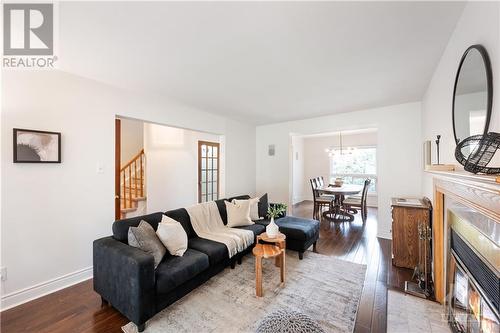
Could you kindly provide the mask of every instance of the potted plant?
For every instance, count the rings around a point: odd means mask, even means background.
[[[275,205],[270,205],[269,209],[268,207],[267,215],[271,220],[267,227],[266,228],[266,232],[269,237],[276,237],[279,233],[279,229],[278,225],[275,224],[274,219],[277,218],[286,211],[287,207],[285,204],[273,204]]]

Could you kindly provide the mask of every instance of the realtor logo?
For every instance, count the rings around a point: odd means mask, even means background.
[[[54,37],[53,12],[53,4],[4,4],[3,12],[4,30],[4,56],[11,55],[53,55],[53,41]]]
[[[4,4],[3,12],[4,30],[4,55],[53,55],[53,4]]]
[[[3,55],[2,62],[3,68],[22,69],[52,69],[57,58],[54,54],[54,4],[50,3],[3,3]]]

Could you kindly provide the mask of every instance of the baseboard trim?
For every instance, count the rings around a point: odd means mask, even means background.
[[[92,278],[93,274],[93,267],[91,266],[47,281],[1,296],[0,312],[52,293]]]

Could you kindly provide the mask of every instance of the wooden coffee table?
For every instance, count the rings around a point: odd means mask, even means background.
[[[262,258],[273,258],[279,259],[280,267],[280,278],[282,286],[285,282],[285,250],[275,245],[269,244],[257,244],[253,249],[253,254],[255,257],[256,284],[256,295],[261,298],[263,294],[262,281]]]
[[[273,237],[269,237],[266,232],[263,233],[257,236],[257,242],[258,244],[260,239],[264,242],[269,243],[275,243],[281,250],[282,248],[285,253],[286,249],[286,235],[280,232],[277,236]],[[280,263],[281,257],[277,256],[275,260],[275,265],[276,267],[280,267]],[[283,259],[285,255],[284,253],[283,257]]]

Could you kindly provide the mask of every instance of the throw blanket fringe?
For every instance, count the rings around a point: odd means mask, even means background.
[[[230,258],[252,245],[254,241],[254,235],[252,231],[248,230],[226,227],[223,222],[215,202],[212,201],[203,203],[190,207],[186,208],[191,220],[192,225],[194,230],[199,237],[219,242],[225,244],[228,249],[229,255]]]

